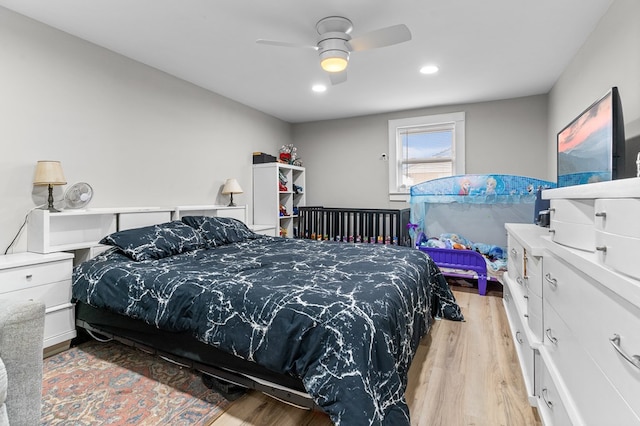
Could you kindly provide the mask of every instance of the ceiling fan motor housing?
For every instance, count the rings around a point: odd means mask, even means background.
[[[344,54],[347,60],[349,55],[350,50],[348,45],[348,41],[352,38],[348,34],[344,33],[334,32],[330,32],[332,33],[327,33],[321,36],[317,44],[321,60],[324,54],[328,52],[334,52],[336,51],[345,53]]]
[[[348,43],[351,38],[349,34],[353,27],[351,21],[343,17],[331,16],[320,20],[316,25],[319,36],[317,43],[321,66],[325,70],[329,72],[339,72],[345,69],[349,59],[350,47]]]

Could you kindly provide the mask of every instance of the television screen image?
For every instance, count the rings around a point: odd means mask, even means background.
[[[624,161],[620,156],[624,154],[624,132],[620,99],[617,89],[614,87],[604,96],[590,106],[567,126],[559,132],[557,137],[558,149],[558,187],[606,181],[617,178],[617,165],[619,160]]]

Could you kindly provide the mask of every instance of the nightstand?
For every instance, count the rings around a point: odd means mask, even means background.
[[[252,231],[256,233],[261,234],[268,236],[276,236],[276,227],[272,225],[249,225],[249,227]]]
[[[46,306],[44,337],[44,353],[48,355],[68,348],[70,340],[76,336],[74,306],[71,302],[72,261],[74,256],[69,253],[62,252],[47,254],[25,252],[0,256],[0,298],[11,299],[30,299],[42,301]]]

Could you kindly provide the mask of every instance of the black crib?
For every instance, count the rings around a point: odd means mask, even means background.
[[[298,233],[301,238],[321,240],[328,240],[342,242],[388,244],[411,246],[411,241],[407,227],[410,220],[410,209],[367,209],[345,208],[329,208],[318,206],[299,207]]]

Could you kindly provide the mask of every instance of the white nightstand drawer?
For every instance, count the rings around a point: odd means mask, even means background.
[[[72,259],[67,260],[42,263],[16,267],[2,270],[0,274],[0,294],[23,289],[26,287],[34,287],[49,283],[61,281],[70,279],[72,272]]]
[[[59,305],[68,304],[71,299],[71,282],[68,278],[62,281],[34,286],[31,286],[5,293],[0,293],[0,297],[16,300],[36,300],[44,303],[48,309]]]
[[[44,338],[44,347],[48,347],[71,339],[76,337],[75,322],[75,314],[74,305],[67,303],[67,304],[47,309],[45,315]]]

